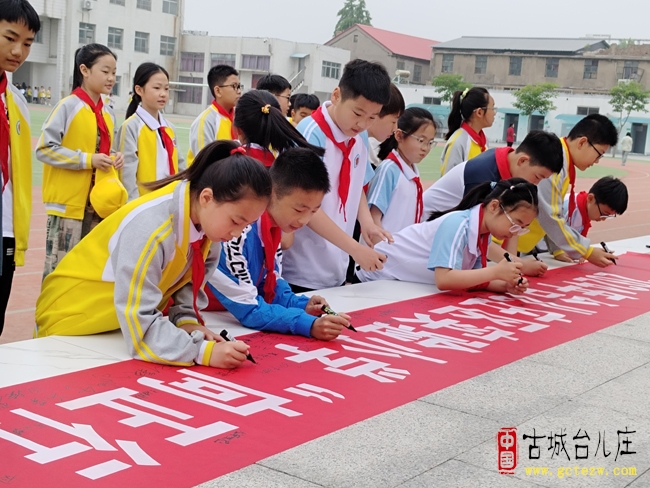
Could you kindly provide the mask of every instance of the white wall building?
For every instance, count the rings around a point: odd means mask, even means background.
[[[213,66],[219,64],[227,64],[236,68],[240,74],[240,81],[244,86],[244,91],[254,88],[261,77],[269,73],[282,75],[291,82],[293,93],[314,93],[323,101],[328,98],[337,85],[344,66],[350,59],[350,52],[342,49],[310,43],[302,43],[269,38],[227,37],[209,36],[205,33],[187,32],[182,37],[181,43],[179,73],[178,81],[187,83],[206,84],[208,71]],[[178,89],[173,108],[174,114],[197,115],[213,100],[207,88],[199,86],[194,87],[181,85]]]
[[[51,87],[53,104],[71,91],[75,51],[82,45],[95,42],[106,45],[117,55],[117,82],[113,92],[116,109],[126,109],[133,76],[138,65],[146,61],[154,62],[166,68],[173,80],[177,75],[177,60],[183,20],[184,0],[30,0],[41,19],[42,28],[27,60],[14,74],[12,81],[32,86]]]

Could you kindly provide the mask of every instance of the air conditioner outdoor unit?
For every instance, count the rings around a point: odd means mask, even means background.
[[[88,11],[93,9],[94,5],[93,0],[82,0],[82,9]]]

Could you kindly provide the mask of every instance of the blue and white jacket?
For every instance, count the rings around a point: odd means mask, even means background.
[[[305,310],[309,297],[294,294],[286,280],[280,278],[282,253],[280,246],[276,252],[275,269],[277,279],[275,300],[270,304],[265,302],[263,289],[265,280],[264,255],[264,248],[260,233],[260,220],[245,229],[240,237],[223,244],[219,264],[207,285],[219,302],[245,326],[253,329],[270,332],[288,333],[310,337],[311,326],[317,317],[307,314]]]

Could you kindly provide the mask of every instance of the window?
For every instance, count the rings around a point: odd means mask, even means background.
[[[79,25],[79,44],[89,44],[95,42],[95,24],[91,24],[80,22]]]
[[[226,65],[230,66],[234,68],[236,61],[236,55],[232,54],[212,53],[211,56],[211,67],[218,65]]]
[[[422,66],[420,65],[414,64],[413,77],[413,82],[416,83],[420,83],[421,81],[422,70]]]
[[[34,37],[34,43],[43,43],[43,26],[41,26],[41,29],[36,34]]]
[[[353,38],[353,42],[356,43],[358,42],[358,35],[356,34],[354,34]]]
[[[203,87],[186,86],[180,85],[177,100],[178,102],[183,103],[202,104],[203,92]],[[192,83],[196,83],[200,84],[203,83],[202,78],[192,77],[186,77],[180,76],[179,79],[180,82]]]
[[[442,65],[441,73],[449,73],[453,72],[454,55],[452,54],[443,54]]]
[[[242,55],[242,69],[249,69],[266,71],[270,71],[270,56],[246,55]]]
[[[107,46],[110,48],[123,49],[123,29],[108,27],[108,39]]]
[[[176,15],[178,14],[178,0],[163,0],[163,13],[166,13]]]
[[[115,83],[113,86],[111,94],[115,96],[120,96],[121,86],[121,76],[116,76],[115,79]]]
[[[510,58],[509,73],[510,76],[521,76],[522,62],[522,57],[518,56],[511,56]]]
[[[321,76],[326,78],[339,79],[341,70],[341,63],[335,63],[327,61],[322,61],[322,69]]]
[[[149,53],[149,33],[140,32],[136,31],[135,34],[135,41],[134,50],[137,52]]]
[[[166,36],[161,35],[160,55],[170,56],[174,56],[176,38],[172,37]]]
[[[475,58],[475,68],[474,73],[477,74],[486,74],[487,68],[487,63],[488,59],[486,55],[477,55]]]
[[[181,60],[180,69],[181,71],[200,72],[204,72],[204,53],[181,52]]]
[[[151,11],[151,0],[137,0],[136,5],[137,8]]]
[[[638,80],[638,69],[639,61],[625,61],[624,63],[623,74],[622,78],[625,79]]]
[[[598,60],[591,60],[587,59],[589,60],[585,60],[584,66],[584,70],[583,79],[597,79],[598,64]]]
[[[425,97],[427,96],[423,97],[423,104],[430,105],[441,105],[441,98],[435,97]]]
[[[405,62],[403,61],[397,61],[396,68],[396,69],[400,70],[404,70],[405,68]]]
[[[599,112],[599,107],[584,107],[578,106],[577,109],[577,115],[583,115],[598,114]]]
[[[546,62],[545,77],[552,78],[557,78],[559,69],[559,58],[546,58]]]
[[[114,4],[118,5],[125,6],[125,0],[110,0],[109,2],[110,4]]]

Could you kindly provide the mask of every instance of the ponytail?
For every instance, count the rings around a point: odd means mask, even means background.
[[[459,90],[453,93],[451,112],[448,117],[448,131],[444,140],[448,140],[455,131],[459,129],[463,121],[468,122],[475,111],[480,108],[486,108],[489,102],[489,93],[485,88],[479,87],[474,87],[463,90]]]
[[[325,149],[308,143],[300,133],[286,118],[282,112],[276,98],[271,93],[261,90],[251,90],[242,96],[237,104],[235,111],[234,126],[243,133],[248,144],[255,143],[264,148],[270,148],[279,152],[295,147],[303,147],[311,150],[322,157]]]
[[[479,204],[486,206],[491,200],[498,200],[501,206],[508,211],[515,210],[522,206],[526,206],[537,209],[538,203],[537,186],[521,178],[512,178],[507,180],[502,180],[498,182],[485,182],[477,186],[467,193],[458,205],[454,208],[440,212],[433,212],[426,221],[431,221],[449,213],[456,211],[461,211],[469,209]]]
[[[188,180],[190,184],[190,190],[193,197],[199,194],[203,189],[208,188],[212,190],[214,198],[219,203],[236,201],[250,194],[257,198],[270,198],[272,186],[271,178],[267,169],[258,161],[237,150],[241,147],[237,141],[221,140],[210,143],[204,147],[197,155],[192,165],[185,170],[169,177],[153,182],[143,184],[148,190],[157,190],[175,181]]]
[[[144,87],[152,76],[157,73],[162,72],[167,78],[169,81],[169,74],[163,67],[157,64],[149,62],[141,63],[136,70],[133,81],[132,98],[127,109],[125,119],[127,119],[133,115],[142,101],[141,97],[136,90],[136,86]]]
[[[424,125],[428,124],[432,124],[436,130],[440,127],[440,124],[428,110],[417,107],[413,107],[405,110],[398,120],[397,125],[398,129],[402,132],[403,136],[407,137],[416,132]],[[379,149],[378,158],[383,161],[391,152],[399,146],[394,132],[390,137],[380,144]]]
[[[125,116],[125,120],[132,116],[136,111],[142,100],[140,96],[134,91],[133,91],[130,103],[129,103]]]
[[[80,69],[81,64],[85,66],[89,69],[96,63],[99,58],[105,55],[112,55],[117,61],[117,56],[107,47],[101,44],[94,43],[85,45],[75,51],[74,64],[73,79],[72,88],[73,90],[82,86],[83,80],[83,76]]]

